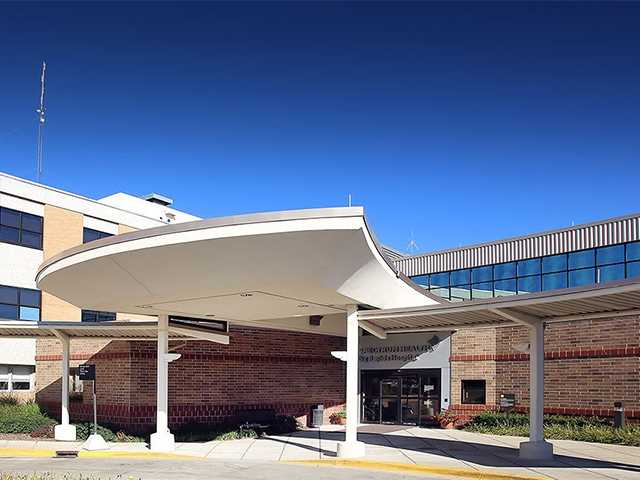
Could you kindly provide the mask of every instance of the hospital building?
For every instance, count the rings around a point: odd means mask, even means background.
[[[428,425],[436,414],[446,409],[467,413],[498,409],[505,398],[512,399],[517,410],[528,411],[534,384],[544,392],[540,407],[547,413],[612,416],[615,402],[623,402],[628,419],[640,419],[640,294],[635,281],[640,280],[640,215],[627,215],[559,229],[434,252],[406,255],[377,242],[360,207],[278,212],[204,220],[173,207],[171,198],[153,193],[142,197],[119,193],[95,200],[0,172],[0,392],[35,400],[54,415],[67,412],[71,422],[93,418],[91,391],[78,376],[79,364],[96,364],[99,421],[139,432],[154,431],[160,406],[167,407],[168,426],[231,421],[247,410],[271,410],[308,422],[311,409],[322,403],[326,415],[345,408],[347,397],[354,399],[346,414],[356,412],[360,423]],[[166,352],[178,353],[180,358],[167,364],[167,397],[160,403],[161,346],[155,337],[164,324],[167,335]],[[544,377],[532,371],[536,338],[543,339],[537,365],[544,368]],[[357,345],[357,364],[343,361],[353,352]],[[355,311],[358,323],[348,323]]]

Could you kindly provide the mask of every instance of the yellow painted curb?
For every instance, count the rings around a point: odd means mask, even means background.
[[[480,480],[540,480],[544,477],[535,477],[496,473],[487,471],[470,469],[454,468],[409,464],[394,462],[385,462],[361,460],[351,460],[345,459],[341,460],[310,460],[288,461],[282,463],[352,468],[390,472],[421,474],[432,474],[465,478]]]
[[[77,452],[79,458],[122,458],[145,459],[187,460],[200,460],[204,459],[201,457],[171,453],[163,453],[143,451],[136,451],[132,452],[128,451],[87,451],[81,450]],[[0,458],[14,458],[18,457],[27,458],[51,458],[56,457],[56,451],[49,449],[27,448],[12,448],[0,448]]]
[[[46,449],[15,448],[7,447],[9,448],[0,448],[0,458],[23,457],[36,457],[41,458],[43,457],[50,458],[55,456],[55,451]]]
[[[124,458],[147,459],[185,460],[202,460],[202,457],[169,453],[165,453],[142,451],[133,452],[129,451],[86,451],[82,450],[78,452],[78,458]]]

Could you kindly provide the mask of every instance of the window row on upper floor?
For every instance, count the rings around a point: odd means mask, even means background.
[[[19,211],[4,207],[0,207],[0,242],[10,243],[36,249],[42,249],[43,227],[43,218],[39,216]]]
[[[640,242],[628,243],[530,259],[467,269],[456,270],[412,277],[413,281],[441,297],[454,301],[528,293],[544,290],[550,290],[616,281],[640,276]]]
[[[9,243],[36,249],[42,250],[43,246],[43,217],[24,212],[19,211],[4,207],[0,207],[0,242]],[[83,230],[83,243],[111,236],[112,234],[85,227]]]
[[[41,316],[41,291],[39,290],[0,285],[0,320],[7,320],[39,321]]]

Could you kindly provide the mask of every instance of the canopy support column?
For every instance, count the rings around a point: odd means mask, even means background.
[[[358,366],[359,354],[358,319],[357,306],[354,305],[347,308],[347,339],[346,394],[346,425],[345,442],[338,443],[337,450],[337,456],[344,458],[355,458],[365,456],[365,443],[357,441],[357,429],[359,421]]]
[[[531,460],[541,460],[553,458],[553,445],[544,439],[544,425],[543,421],[544,409],[544,323],[540,321],[529,325],[530,343],[530,430],[529,441],[520,443],[520,458]]]
[[[156,432],[151,435],[150,447],[152,451],[165,452],[172,452],[175,448],[175,440],[168,427],[168,364],[169,360],[168,353],[168,315],[158,315],[157,374],[157,417]]]
[[[75,425],[70,425],[69,406],[69,373],[70,351],[70,337],[55,330],[52,331],[60,340],[62,347],[61,400],[61,424],[54,426],[54,436],[55,440],[64,441],[76,441],[76,429]]]

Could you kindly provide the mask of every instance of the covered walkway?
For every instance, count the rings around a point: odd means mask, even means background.
[[[365,443],[356,438],[359,416],[358,363],[360,327],[383,339],[391,333],[448,330],[481,326],[526,325],[530,332],[530,345],[523,348],[530,353],[531,438],[519,446],[522,459],[550,459],[553,453],[553,446],[544,440],[543,423],[544,377],[544,326],[546,322],[637,312],[640,307],[640,283],[636,281],[460,303],[442,303],[396,271],[384,256],[366,222],[362,208],[337,208],[258,214],[170,225],[109,237],[70,249],[46,261],[40,268],[36,279],[40,288],[75,305],[88,309],[158,315],[158,408],[157,431],[152,438],[151,449],[159,451],[174,450],[174,442],[166,420],[167,376],[167,341],[172,315],[198,317],[203,322],[221,320],[239,324],[347,337],[347,351],[340,355],[347,363],[346,393],[347,421],[345,440],[337,445],[337,456],[359,457],[365,455]]]

